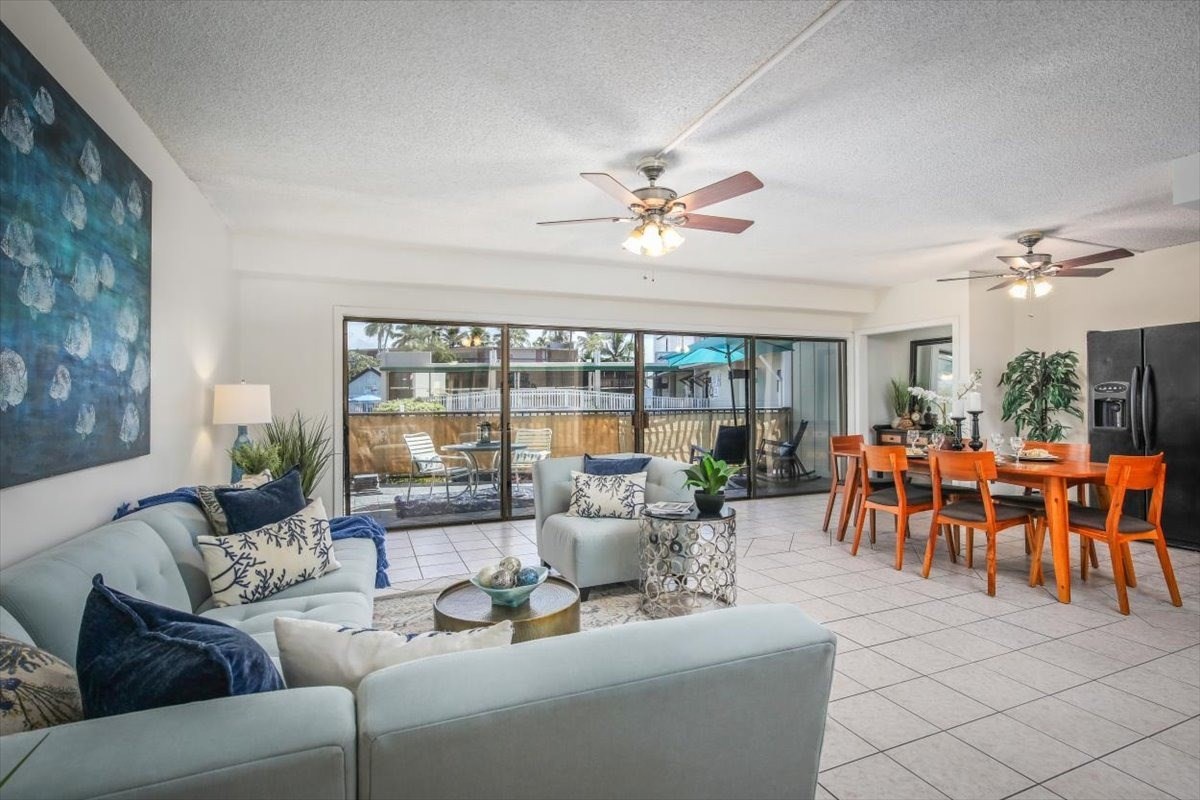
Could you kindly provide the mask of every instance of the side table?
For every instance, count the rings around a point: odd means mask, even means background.
[[[642,608],[651,617],[677,616],[711,608],[733,606],[736,601],[736,513],[727,506],[716,514],[701,514],[695,510],[684,516],[659,515],[648,511],[643,511],[639,541],[640,576],[638,585],[643,595]]]

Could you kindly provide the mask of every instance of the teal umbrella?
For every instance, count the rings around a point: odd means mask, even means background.
[[[689,346],[687,350],[666,357],[665,362],[672,368],[694,367],[725,363],[732,374],[733,362],[745,360],[746,339],[740,337],[712,336],[701,339]],[[763,339],[757,341],[759,352],[765,347],[778,351],[792,350],[791,342]],[[735,427],[738,423],[736,401],[731,390],[731,403]]]

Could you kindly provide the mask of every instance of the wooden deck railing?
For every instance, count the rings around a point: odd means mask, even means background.
[[[405,433],[424,432],[429,434],[437,447],[459,442],[475,433],[478,423],[486,418],[498,430],[499,414],[482,415],[470,412],[432,412],[428,413],[385,413],[353,414],[348,417],[350,474],[407,475],[410,469],[409,454],[403,438]],[[631,413],[612,411],[516,412],[512,415],[513,428],[549,428],[552,432],[552,456],[632,452],[634,439]],[[692,443],[708,448],[712,446],[718,426],[734,424],[730,409],[651,410],[648,414],[649,426],[645,432],[645,451],[686,462]],[[757,436],[782,440],[792,433],[791,409],[759,409]],[[738,421],[745,425],[745,411],[738,413]]]

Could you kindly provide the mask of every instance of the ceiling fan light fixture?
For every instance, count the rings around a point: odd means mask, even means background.
[[[1032,281],[1031,286],[1034,296],[1038,298],[1046,296],[1053,290],[1053,286],[1049,281],[1040,277]]]
[[[1030,290],[1030,283],[1026,280],[1020,280],[1012,285],[1007,291],[1008,295],[1012,298],[1018,300],[1028,299],[1033,294]]]
[[[642,250],[642,242],[643,234],[642,227],[638,226],[633,229],[622,245],[623,248],[636,255],[641,254]]]
[[[663,231],[661,235],[665,252],[670,252],[674,250],[685,241],[684,237],[679,233],[676,227],[669,225],[663,225]]]

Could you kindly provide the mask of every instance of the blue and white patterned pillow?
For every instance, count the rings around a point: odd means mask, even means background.
[[[633,519],[640,515],[645,506],[646,472],[612,475],[594,475],[571,471],[572,486],[567,516]]]
[[[436,631],[413,634],[400,634],[390,631],[341,625],[313,620],[277,617],[274,626],[280,661],[286,682],[290,688],[324,685],[336,685],[355,690],[362,679],[378,669],[431,656],[506,645],[511,643],[513,628],[511,621],[505,620],[494,625],[454,633]]]
[[[76,671],[68,664],[50,653],[30,644],[0,635],[0,735],[33,730],[84,719]]]
[[[341,567],[334,556],[330,527],[322,501],[318,497],[301,511],[285,519],[248,532],[223,536],[197,536],[196,541],[203,555],[215,606],[229,606],[261,600],[297,583],[316,578]]]

